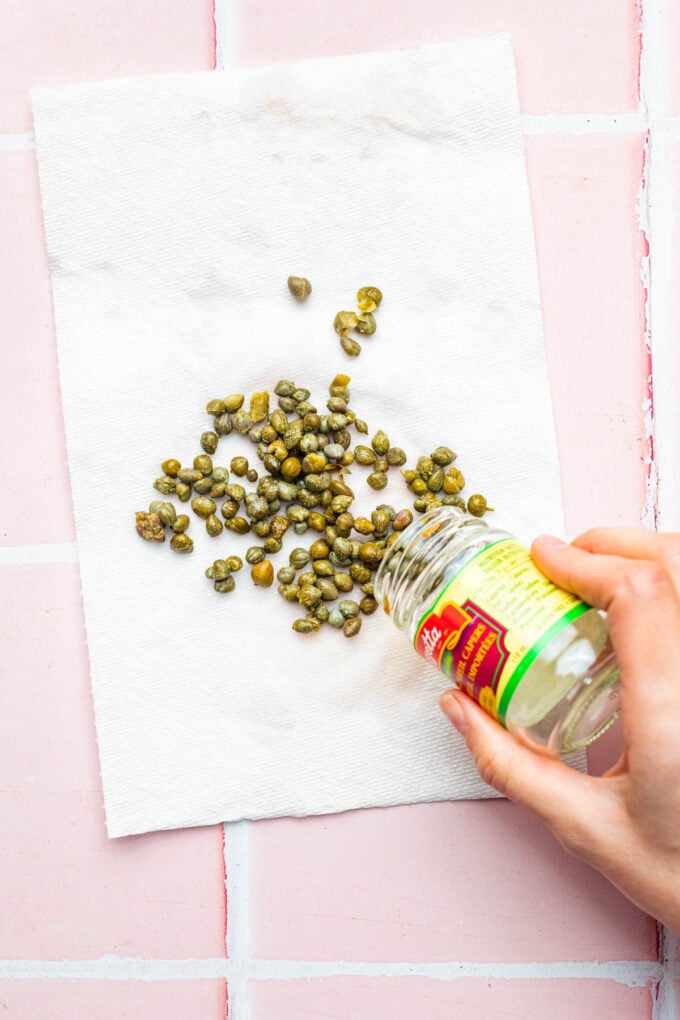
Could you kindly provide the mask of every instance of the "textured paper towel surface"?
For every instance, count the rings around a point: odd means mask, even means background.
[[[339,370],[352,374],[352,407],[414,457],[443,442],[455,447],[470,491],[484,491],[497,508],[496,522],[525,536],[562,527],[557,457],[543,347],[532,231],[510,39],[503,35],[448,45],[220,74],[166,76],[34,92],[39,167],[54,295],[61,377],[108,830],[112,836],[249,817],[330,812],[365,806],[488,795],[462,744],[435,706],[443,679],[424,665],[382,613],[366,621],[361,637],[348,642],[335,631],[304,639],[289,629],[296,612],[272,590],[254,589],[242,570],[234,595],[217,596],[202,572],[216,556],[243,552],[251,540],[228,533],[210,540],[196,517],[191,526],[197,550],[188,558],[138,539],[133,514],[158,495],[150,486],[166,456],[190,462],[210,421],[202,409],[210,398],[271,387],[283,375],[308,388],[323,409],[329,380]],[[343,355],[331,327],[336,310],[352,306],[358,285],[379,284],[385,295],[377,330],[356,362]],[[298,306],[285,289],[288,274],[309,275],[314,287],[310,301]],[[247,439],[222,438],[214,462],[225,464],[243,449],[259,464]],[[409,505],[397,470],[379,500]],[[377,503],[357,466],[352,474],[364,511]]]

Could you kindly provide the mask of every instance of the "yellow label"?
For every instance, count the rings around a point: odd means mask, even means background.
[[[471,560],[449,581],[421,620],[414,639],[416,650],[473,698],[491,715],[504,722],[510,700],[522,678],[540,653],[562,628],[591,607],[575,596],[557,587],[538,570],[527,549],[514,539],[503,539],[485,548]]]

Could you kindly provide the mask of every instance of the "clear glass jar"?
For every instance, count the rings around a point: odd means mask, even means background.
[[[404,631],[419,653],[474,699],[510,731],[532,748],[554,756],[582,749],[603,733],[618,717],[620,689],[618,661],[609,640],[605,614],[552,584],[535,566],[529,552],[510,534],[453,507],[444,506],[428,512],[405,529],[385,554],[375,578],[375,595],[398,629]]]

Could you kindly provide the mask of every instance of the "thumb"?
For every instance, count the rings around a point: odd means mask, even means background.
[[[543,820],[566,847],[576,853],[583,854],[597,840],[609,798],[596,778],[583,775],[562,762],[537,753],[524,746],[465,694],[455,689],[444,693],[439,700],[441,709],[465,739],[481,778],[502,795],[527,808]]]

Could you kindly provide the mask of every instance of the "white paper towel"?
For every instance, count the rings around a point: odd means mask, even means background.
[[[360,638],[349,642],[332,630],[305,638],[290,631],[295,612],[275,592],[254,589],[244,569],[231,596],[216,595],[202,572],[216,556],[243,551],[254,539],[226,534],[211,540],[194,517],[195,553],[187,558],[137,538],[133,514],[159,495],[150,486],[167,456],[189,463],[209,422],[202,409],[210,398],[272,387],[280,376],[292,378],[324,406],[328,383],[337,370],[351,373],[353,409],[413,457],[443,443],[455,447],[470,491],[484,491],[497,509],[494,521],[528,538],[537,531],[562,529],[557,457],[543,346],[531,223],[510,38],[503,35],[454,44],[218,74],[176,75],[36,91],[33,96],[42,194],[53,285],[62,388],[108,829],[111,836],[236,819],[332,812],[365,806],[490,795],[435,701],[445,681],[423,664],[382,613],[367,620]],[[331,324],[337,309],[354,307],[355,291],[367,283],[383,289],[377,332],[355,362],[341,352]],[[310,301],[298,306],[285,289],[288,274],[307,275],[314,285]],[[215,464],[244,451],[260,466],[246,439],[221,439]],[[378,499],[409,505],[399,472]],[[361,483],[363,510],[377,501]]]

